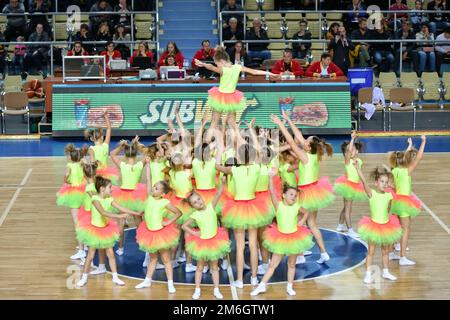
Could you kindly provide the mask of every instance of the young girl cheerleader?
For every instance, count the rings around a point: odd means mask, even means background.
[[[160,143],[154,143],[144,149],[144,153],[147,159],[148,165],[150,169],[150,173],[149,178],[151,181],[151,186],[153,186],[157,183],[166,180],[166,175],[170,168],[169,163],[164,154],[164,149]]]
[[[64,178],[64,185],[59,190],[56,195],[56,201],[57,205],[70,208],[71,213],[75,229],[76,231],[77,223],[77,213],[83,202],[85,189],[82,164],[81,163],[82,158],[87,154],[88,147],[84,146],[81,148],[77,148],[72,144],[68,144],[65,148],[65,153],[67,156],[69,161],[66,166],[66,170]],[[70,257],[73,260],[80,259],[84,259],[86,255],[83,249],[83,245],[80,241],[78,244],[78,252]]]
[[[145,184],[139,183],[142,175],[143,169],[147,161],[145,157],[142,161],[136,161],[136,158],[142,146],[139,142],[139,137],[136,136],[130,143],[125,140],[121,140],[118,147],[111,152],[111,160],[120,171],[121,180],[121,184],[120,188],[114,186],[112,190],[112,195],[117,203],[124,207],[137,212],[143,212],[145,208],[145,204],[147,199],[147,192]],[[119,247],[116,251],[117,256],[123,255],[124,251],[124,236],[123,232],[124,226],[124,220],[120,220],[120,236]],[[122,151],[125,154],[126,162],[120,160],[118,156]],[[141,222],[141,217],[135,216],[134,219],[137,227]]]
[[[97,174],[101,176],[111,180],[114,185],[118,185],[119,177],[118,169],[112,166],[108,168],[108,161],[109,147],[111,136],[112,129],[110,121],[107,112],[104,112],[103,115],[107,127],[106,136],[104,137],[102,128],[90,129],[85,130],[85,138],[94,143],[94,146],[90,146],[89,151],[89,156],[91,162],[99,161],[99,166],[97,170]]]
[[[114,219],[125,219],[129,214],[134,215],[139,215],[141,214],[118,205],[111,196],[111,192],[112,185],[111,181],[100,176],[95,177],[95,185],[97,194],[92,196],[91,216],[86,216],[80,222],[77,229],[77,238],[80,242],[89,246],[89,249],[81,279],[78,281],[77,286],[82,287],[88,282],[88,272],[97,249],[106,249],[106,254],[108,257],[114,283],[118,285],[124,285],[124,282],[118,278],[114,253],[113,248],[114,244],[119,240],[119,227]],[[112,208],[118,209],[123,214],[112,214]]]
[[[301,205],[309,214],[307,220],[307,224],[311,231],[320,249],[321,254],[320,259],[315,262],[321,264],[329,260],[330,258],[326,250],[322,236],[316,222],[318,210],[329,206],[334,200],[333,188],[329,181],[329,177],[323,177],[319,179],[320,162],[325,151],[328,156],[332,156],[333,152],[332,146],[316,136],[310,136],[306,140],[289,117],[289,115],[283,112],[283,117],[289,124],[297,140],[303,148],[299,148],[281,120],[276,116],[272,114],[272,121],[277,124],[285,137],[296,157],[300,159],[298,166],[298,187],[300,191],[299,198]]]
[[[411,176],[417,166],[420,162],[423,156],[426,143],[426,136],[422,135],[419,151],[413,147],[412,140],[408,138],[408,147],[405,152],[397,151],[390,154],[390,159],[391,169],[395,186],[395,192],[393,192],[393,198],[391,211],[399,217],[403,232],[400,244],[400,256],[394,253],[390,253],[390,259],[395,260],[399,259],[400,266],[415,265],[415,262],[406,258],[407,245],[410,233],[410,229],[411,217],[415,217],[420,213],[421,205],[420,201],[412,194],[411,187]]]
[[[285,292],[292,296],[297,294],[292,288],[295,275],[297,255],[302,253],[310,249],[314,246],[311,233],[307,228],[302,226],[306,221],[308,214],[305,210],[301,208],[301,204],[297,201],[298,193],[296,186],[290,186],[286,183],[283,187],[282,201],[279,201],[274,189],[273,178],[276,172],[272,171],[270,173],[271,178],[269,187],[271,195],[272,202],[276,210],[276,222],[268,227],[263,234],[264,245],[272,254],[269,268],[257,288],[252,291],[250,295],[255,296],[266,291],[266,285],[272,276],[284,256],[288,256],[287,287]],[[298,221],[298,216],[302,214],[300,221]]]
[[[202,277],[202,271],[205,264],[209,263],[214,286],[213,295],[218,299],[224,298],[219,289],[219,278],[218,259],[228,254],[231,250],[228,235],[223,228],[218,227],[218,220],[215,206],[217,205],[224,187],[225,179],[222,179],[222,183],[212,201],[208,203],[195,191],[191,192],[185,199],[194,210],[186,222],[182,226],[183,230],[188,234],[186,241],[186,251],[197,260],[197,268],[195,276],[195,285],[196,287],[192,299],[199,299],[201,294],[200,286]],[[194,221],[199,228],[194,230],[191,226]]]
[[[176,226],[175,221],[183,214],[180,210],[171,204],[169,200],[162,197],[170,191],[168,183],[164,181],[158,181],[152,188],[151,181],[147,181],[147,186],[149,194],[146,204],[144,216],[144,220],[139,226],[136,233],[136,239],[141,250],[149,253],[150,259],[145,280],[136,286],[137,289],[150,287],[153,274],[156,269],[159,253],[164,264],[168,283],[168,289],[169,293],[175,293],[176,290],[173,284],[173,272],[171,260],[171,249],[178,247],[180,233],[180,229]],[[168,220],[163,218],[168,210],[173,213],[172,218]]]
[[[358,232],[361,238],[368,243],[368,253],[366,261],[366,274],[363,281],[367,284],[373,283],[374,279],[370,269],[371,267],[376,246],[381,246],[382,252],[382,256],[383,270],[382,277],[395,282],[397,278],[390,273],[388,269],[389,258],[388,255],[392,246],[401,236],[402,230],[399,222],[397,216],[389,214],[393,197],[391,193],[386,191],[388,185],[390,173],[386,169],[378,167],[371,172],[371,177],[375,182],[375,189],[370,188],[365,179],[357,160],[355,160],[354,165],[361,180],[364,186],[365,191],[369,199],[370,217],[366,216],[359,221],[359,225]]]
[[[352,207],[353,201],[362,201],[367,200],[367,196],[364,190],[364,187],[361,182],[357,172],[353,164],[354,160],[358,160],[358,164],[361,168],[363,163],[358,157],[359,152],[362,148],[362,143],[355,141],[356,137],[356,132],[352,131],[350,142],[346,141],[341,145],[341,149],[344,156],[345,171],[345,175],[338,178],[335,182],[334,189],[335,193],[343,197],[344,207],[341,212],[337,229],[338,232],[348,231],[348,236],[358,238],[359,236],[353,229],[351,219]]]

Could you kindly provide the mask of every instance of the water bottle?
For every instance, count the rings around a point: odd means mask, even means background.
[[[183,63],[183,67],[186,71],[189,67],[189,61],[186,59],[184,59]]]
[[[244,71],[241,71],[241,79],[245,79],[245,75],[246,76]],[[244,59],[242,56],[241,59],[240,63],[243,68],[244,65]]]
[[[265,80],[268,81],[270,80],[269,73],[269,71],[267,67],[266,69]]]
[[[165,74],[163,71],[161,74],[161,80],[164,81],[165,81]]]

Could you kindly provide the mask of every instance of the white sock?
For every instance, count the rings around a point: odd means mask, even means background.
[[[84,273],[83,272],[81,279],[77,282],[77,286],[80,287],[84,286],[87,282],[88,278],[88,274]]]
[[[366,273],[363,281],[365,282],[363,283],[369,284],[373,282],[372,273],[371,271],[366,271]]]
[[[383,271],[383,278],[385,278],[389,280],[393,281],[397,280],[397,277],[396,277],[389,272],[388,268],[384,268]]]
[[[330,258],[327,252],[323,252],[325,253],[321,253],[320,259],[316,261],[317,263],[321,264],[329,260]]]
[[[168,284],[168,289],[169,293],[175,293],[176,291],[175,287],[174,286],[173,280],[168,280],[167,286]]]
[[[292,296],[296,295],[296,291],[294,290],[293,289],[293,284],[291,283],[287,283],[287,286],[286,291],[288,294],[288,295]]]
[[[213,294],[215,298],[219,299],[223,299],[223,296],[220,291],[218,287],[217,287],[215,288],[214,289]]]
[[[201,293],[201,289],[199,288],[195,288],[194,294],[193,294],[192,298],[196,300],[198,300],[200,297]]]
[[[115,284],[123,286],[125,284],[122,280],[118,278],[118,274],[116,273],[112,273],[112,280],[114,284],[115,282]]]

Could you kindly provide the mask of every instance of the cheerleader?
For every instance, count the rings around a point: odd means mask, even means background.
[[[298,187],[300,191],[299,198],[301,205],[309,214],[307,220],[307,224],[311,231],[320,249],[321,254],[320,259],[315,262],[320,264],[324,263],[330,259],[325,247],[321,232],[316,223],[318,210],[329,206],[334,200],[333,188],[329,181],[329,177],[323,177],[319,179],[320,162],[325,150],[328,156],[332,156],[333,152],[332,146],[316,136],[310,136],[306,140],[289,117],[290,116],[283,111],[283,117],[289,124],[297,140],[303,148],[298,147],[296,143],[280,119],[276,116],[272,114],[272,121],[277,124],[285,137],[295,155],[300,159],[298,166]]]
[[[389,272],[388,268],[389,260],[389,252],[393,244],[401,238],[402,230],[397,216],[389,214],[393,197],[391,193],[386,191],[389,182],[390,174],[385,168],[377,168],[371,172],[371,177],[375,182],[375,189],[370,188],[365,179],[357,160],[355,160],[354,165],[361,180],[364,186],[365,191],[369,199],[370,217],[366,216],[359,221],[359,225],[358,232],[361,238],[368,243],[368,254],[366,260],[366,273],[363,282],[369,284],[373,282],[374,278],[370,269],[371,267],[376,247],[380,246],[382,250],[382,256],[383,270],[382,277],[395,282],[397,278]]]
[[[101,176],[111,180],[114,185],[118,185],[119,178],[119,174],[117,168],[113,167],[108,167],[108,162],[109,146],[111,138],[111,134],[112,130],[110,121],[108,115],[107,110],[103,114],[106,124],[107,129],[105,138],[103,135],[103,128],[89,129],[85,130],[85,138],[94,143],[94,146],[89,146],[89,156],[91,162],[99,161],[99,167],[97,170],[97,174]]]
[[[111,152],[111,160],[120,171],[121,181],[120,188],[115,186],[112,188],[112,195],[117,203],[124,207],[137,212],[143,212],[145,208],[145,204],[147,199],[147,192],[145,184],[139,183],[144,168],[147,162],[146,158],[142,161],[136,161],[137,154],[142,147],[139,143],[139,137],[136,136],[130,143],[125,140],[121,140],[118,147]],[[120,256],[124,254],[124,220],[120,220],[120,236],[119,247],[116,251],[116,254]],[[136,227],[142,222],[140,216],[135,216],[134,218]],[[123,150],[126,160],[126,162],[119,160],[118,156]]]
[[[308,214],[305,210],[301,208],[301,204],[297,201],[298,193],[296,186],[290,186],[286,183],[283,187],[282,201],[279,201],[274,189],[273,178],[276,172],[272,171],[270,173],[271,178],[269,187],[272,201],[276,211],[276,222],[268,227],[263,234],[264,245],[272,254],[269,268],[257,288],[252,291],[250,295],[255,296],[266,291],[266,286],[285,254],[288,258],[287,285],[286,292],[291,296],[297,295],[293,289],[293,285],[296,269],[296,263],[297,255],[302,253],[310,249],[314,246],[311,233],[307,228],[302,226],[306,221]],[[299,214],[303,214],[299,222],[298,219]]]
[[[200,298],[201,292],[200,286],[202,277],[202,272],[204,265],[209,263],[214,286],[213,296],[218,299],[224,299],[219,289],[219,278],[218,259],[226,255],[231,251],[229,237],[225,230],[218,226],[218,222],[216,210],[216,206],[219,200],[224,187],[225,179],[224,179],[212,201],[208,203],[195,191],[191,192],[185,199],[194,210],[182,227],[187,234],[186,245],[186,251],[197,260],[197,268],[195,276],[195,290],[192,298],[196,300]],[[193,229],[191,224],[195,223],[199,228]]]
[[[164,181],[159,181],[152,187],[151,182],[147,180],[149,195],[146,204],[144,216],[144,220],[139,226],[136,232],[136,239],[140,249],[150,254],[150,259],[145,280],[136,286],[137,289],[150,287],[153,274],[156,269],[159,253],[164,264],[168,283],[168,290],[170,294],[176,292],[173,282],[173,272],[171,258],[171,249],[178,247],[180,235],[180,229],[176,226],[175,221],[183,214],[180,210],[171,204],[169,200],[162,197],[170,191],[168,183]],[[163,219],[168,210],[174,214],[170,220]]]
[[[359,236],[353,229],[351,219],[352,207],[353,201],[362,201],[367,200],[367,196],[364,190],[364,187],[361,182],[353,164],[354,160],[358,160],[358,165],[362,168],[363,161],[357,157],[362,147],[362,143],[355,141],[356,137],[356,132],[352,131],[350,142],[346,141],[341,145],[341,149],[344,156],[345,174],[337,179],[335,182],[334,189],[335,193],[343,197],[344,206],[340,214],[339,223],[336,230],[339,232],[348,231],[348,235],[351,237],[358,238]]]
[[[170,165],[164,154],[164,149],[160,143],[155,143],[150,145],[144,149],[144,153],[147,159],[148,165],[150,169],[150,173],[149,178],[151,182],[152,188],[156,183],[168,180],[166,177],[170,169]]]
[[[124,285],[124,282],[118,278],[115,258],[113,250],[114,245],[119,239],[120,230],[115,219],[126,219],[128,214],[135,215],[140,215],[140,213],[135,212],[119,205],[111,196],[112,182],[108,179],[98,176],[95,179],[95,185],[97,194],[92,196],[91,216],[87,216],[80,221],[77,230],[77,239],[81,242],[89,246],[89,249],[81,279],[78,281],[77,286],[81,287],[87,284],[88,278],[88,272],[97,249],[106,249],[106,254],[108,258],[112,273],[112,282],[118,285]],[[123,214],[115,214],[111,212],[113,208],[118,209]]]
[[[64,185],[59,190],[56,195],[56,202],[58,206],[68,207],[71,213],[75,229],[77,228],[77,219],[78,211],[82,204],[84,198],[85,188],[82,164],[81,163],[82,158],[87,154],[88,147],[84,146],[81,148],[77,148],[72,144],[68,144],[64,150],[65,153],[68,158],[68,162],[66,165],[66,169],[64,179]],[[71,256],[70,259],[75,260],[80,259],[84,259],[86,255],[83,249],[83,244],[78,241],[78,249],[77,253]]]
[[[406,258],[407,245],[409,241],[411,217],[415,217],[420,213],[421,205],[420,201],[412,194],[411,187],[411,176],[417,166],[420,162],[423,156],[426,143],[426,136],[421,135],[421,144],[419,150],[414,149],[411,138],[408,139],[408,149],[404,152],[399,151],[390,153],[390,158],[391,170],[395,186],[395,193],[394,191],[391,211],[399,217],[403,232],[400,244],[400,255],[393,252],[389,255],[390,260],[399,260],[399,264],[402,266],[415,265],[415,262]]]

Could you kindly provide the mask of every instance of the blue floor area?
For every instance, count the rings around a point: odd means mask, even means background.
[[[316,244],[312,250],[312,255],[306,257],[306,263],[297,265],[296,269],[295,280],[312,279],[318,277],[329,275],[346,270],[355,266],[362,262],[365,258],[367,253],[367,248],[363,243],[345,235],[337,232],[324,229],[321,229],[327,251],[331,258],[326,264],[318,264],[314,262],[320,258],[320,251]],[[135,239],[136,236],[135,229],[130,229],[125,232],[124,256],[116,256],[117,268],[120,275],[144,279],[148,269],[142,267],[142,263],[146,254],[139,249]],[[189,273],[185,273],[185,263],[181,263],[179,267],[174,269],[174,283],[195,284],[195,272]],[[285,258],[276,270],[270,282],[283,282],[287,281],[287,258]],[[154,281],[166,281],[165,270],[156,270],[153,277]],[[220,284],[229,284],[229,279],[226,271],[220,269]],[[207,284],[212,284],[212,280],[210,272],[203,274],[202,283]],[[251,271],[244,271],[244,284],[250,284]],[[234,278],[236,279],[236,270],[234,261],[232,260]],[[235,246],[233,242],[232,247],[231,259],[235,258],[234,248]],[[246,248],[246,261],[249,265],[249,255],[248,248]],[[98,265],[97,256],[94,260],[94,265]],[[259,281],[263,276],[258,276]]]
[[[0,157],[37,157],[60,156],[64,156],[64,147],[69,143],[74,143],[77,147],[89,142],[80,138],[73,138],[67,139],[47,137],[43,137],[39,140],[0,140]],[[365,145],[365,153],[384,153],[395,150],[404,150],[407,146],[407,137],[372,137],[368,138],[359,138]],[[427,141],[426,152],[450,152],[450,136],[428,136]],[[349,136],[329,136],[324,138],[333,145],[335,153],[340,153],[340,144],[345,140],[349,140]],[[140,141],[144,144],[147,145],[155,141],[153,137],[142,137]],[[122,138],[113,139],[111,145],[111,149],[115,147],[120,139],[132,139],[132,137],[120,137]],[[414,137],[413,142],[417,148],[420,144],[420,137]]]

